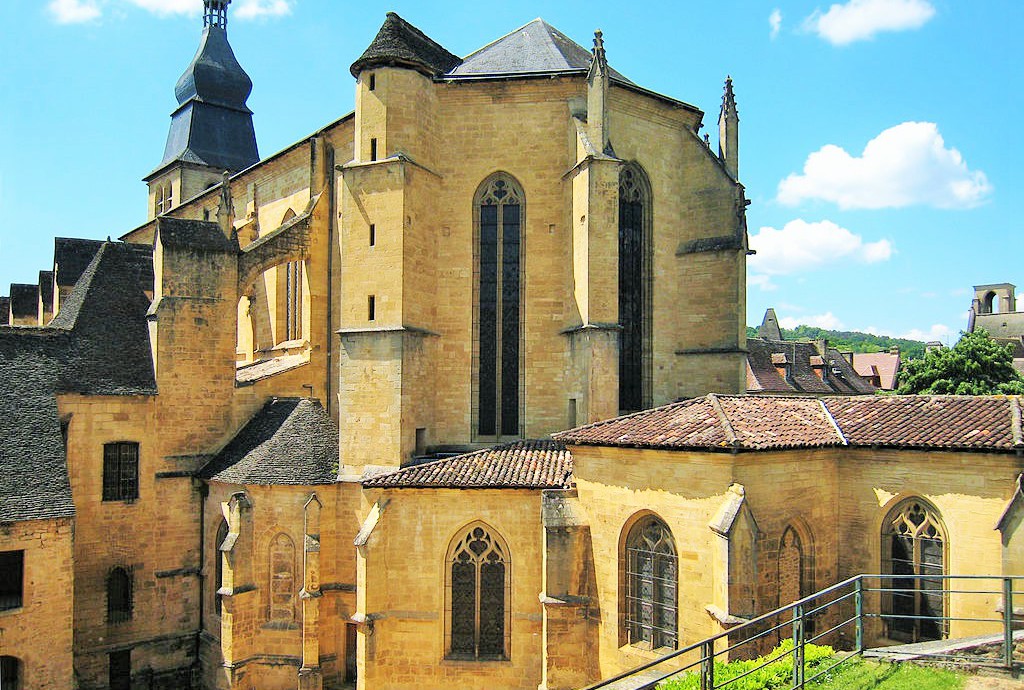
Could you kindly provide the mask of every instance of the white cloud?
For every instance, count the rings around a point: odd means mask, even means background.
[[[795,205],[809,199],[818,199],[837,203],[841,209],[871,209],[903,207],[917,204],[943,208],[971,208],[985,201],[993,189],[984,172],[970,170],[960,152],[954,148],[947,148],[936,124],[927,122],[906,122],[885,130],[868,143],[859,157],[852,156],[839,146],[830,144],[809,155],[800,174],[792,173],[778,184],[778,199],[782,204]]]
[[[926,331],[919,329],[912,329],[897,336],[901,338],[927,342],[932,341],[938,341],[949,344],[950,336],[954,331],[948,326],[943,324],[934,324]]]
[[[291,13],[291,0],[241,0],[234,14],[240,19],[252,19],[264,17],[273,17],[287,15]]]
[[[782,20],[782,12],[776,7],[771,13],[768,20],[770,27],[770,38],[775,39],[780,32]]]
[[[768,292],[776,290],[778,286],[771,282],[770,276],[762,274],[750,274],[747,279],[747,286],[756,286],[762,291]]]
[[[850,0],[844,4],[833,4],[824,14],[818,9],[804,20],[804,28],[835,45],[846,45],[857,41],[870,39],[880,32],[918,29],[934,16],[936,10],[928,0]]]
[[[838,330],[844,328],[844,324],[830,311],[824,314],[795,317],[783,317],[779,319],[779,323],[782,328],[793,329],[800,325],[804,325],[821,328],[829,330]]]
[[[46,8],[59,24],[71,24],[91,21],[101,16],[101,11],[96,0],[52,0]]]
[[[200,14],[203,8],[203,4],[202,0],[127,0],[127,2],[140,8],[161,16],[167,16],[179,14],[189,14],[193,15]]]
[[[888,260],[893,253],[892,244],[886,239],[865,243],[862,237],[830,221],[806,222],[800,218],[787,223],[782,229],[763,227],[750,237],[750,245],[757,253],[748,259],[748,266],[753,273],[765,275],[782,275],[816,269],[829,264],[850,259],[865,263],[873,263]]]

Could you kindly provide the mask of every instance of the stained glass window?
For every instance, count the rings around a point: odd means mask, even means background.
[[[673,537],[667,526],[659,519],[652,515],[642,519],[631,528],[626,541],[625,565],[626,569],[625,625],[628,644],[640,644],[650,649],[667,648],[676,648],[678,640],[677,623],[678,562]]]
[[[470,528],[457,539],[450,556],[450,628],[449,657],[484,660],[505,658],[507,627],[507,579],[508,557],[503,546],[485,527],[478,525]]]
[[[946,635],[946,623],[940,620],[944,613],[943,575],[945,571],[945,531],[938,511],[920,499],[909,499],[896,506],[883,521],[882,544],[882,558],[883,572],[898,575],[915,576],[896,578],[888,581],[888,587],[893,590],[887,597],[886,618],[889,638],[912,642],[941,639]]]
[[[523,194],[519,186],[507,175],[499,174],[488,180],[478,192],[475,210],[479,228],[477,298],[478,302],[477,435],[489,437],[519,436],[519,358],[520,336],[520,270]]]
[[[619,362],[619,409],[623,411],[634,411],[643,409],[644,334],[645,322],[646,286],[644,280],[644,240],[647,202],[641,172],[633,166],[626,166],[620,175],[619,206],[619,280],[618,295],[619,321],[621,328]]]

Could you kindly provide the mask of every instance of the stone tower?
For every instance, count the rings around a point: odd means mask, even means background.
[[[259,161],[251,110],[245,105],[253,84],[235,57],[227,38],[227,8],[232,0],[204,0],[203,31],[199,50],[176,84],[175,90],[178,106],[171,115],[171,123],[162,160],[158,167],[144,179],[149,185],[148,218],[155,217],[219,182],[224,171],[236,173]]]

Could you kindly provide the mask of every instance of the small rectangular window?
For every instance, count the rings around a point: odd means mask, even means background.
[[[375,295],[369,295],[367,304],[368,306],[368,321],[375,321]]]
[[[369,246],[375,246],[375,225],[370,223],[369,230]]]
[[[24,550],[0,552],[0,611],[19,608],[23,606],[24,561]]]
[[[138,498],[139,454],[139,444],[134,442],[118,442],[104,444],[103,473],[103,491],[102,500],[107,501],[133,500]]]
[[[374,91],[375,89],[375,74],[369,74],[368,89],[370,91]]]
[[[426,455],[427,442],[426,433],[427,432],[426,428],[416,428],[415,433],[415,445],[414,456],[421,456]]]
[[[371,138],[370,143],[370,161],[377,161],[377,138]]]

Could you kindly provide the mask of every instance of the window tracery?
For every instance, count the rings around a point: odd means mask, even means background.
[[[508,555],[501,541],[482,525],[476,525],[462,533],[450,551],[449,564],[449,657],[484,660],[505,658],[508,629]]]
[[[643,645],[651,649],[677,648],[678,636],[677,624],[678,560],[673,536],[665,523],[655,516],[646,516],[632,526],[626,540],[625,567],[626,596],[624,604],[626,643]]]
[[[896,590],[889,595],[885,613],[889,636],[894,639],[914,641],[941,639],[946,635],[946,623],[940,619],[944,614],[943,580],[939,577],[945,573],[945,554],[946,532],[938,511],[921,499],[911,498],[902,502],[891,510],[883,522],[882,539],[882,571],[887,574],[914,576],[891,579],[887,587]]]
[[[483,437],[519,436],[519,425],[521,244],[524,198],[521,187],[508,175],[500,173],[487,180],[478,190],[474,210],[477,227],[477,368],[476,435]]]
[[[620,173],[618,246],[619,258],[619,275],[618,298],[619,322],[621,327],[619,363],[619,410],[624,411],[636,411],[644,408],[645,337],[648,294],[646,262],[646,230],[650,211],[646,181],[641,170],[636,165],[626,165]]]

